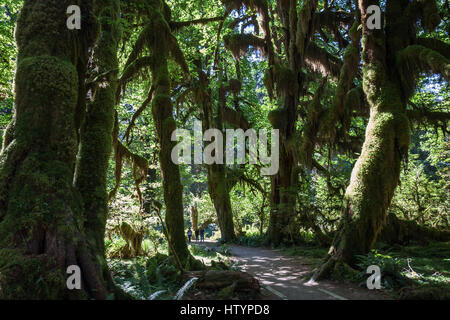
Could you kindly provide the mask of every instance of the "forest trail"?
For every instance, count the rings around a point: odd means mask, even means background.
[[[283,300],[383,300],[388,298],[384,293],[380,292],[371,291],[353,284],[328,281],[322,281],[319,283],[310,283],[302,278],[313,269],[309,264],[300,257],[290,257],[285,255],[278,250],[274,249],[257,247],[250,247],[231,244],[227,246],[231,253],[230,259],[237,263],[241,270],[250,273],[259,280],[263,288],[262,292],[264,299]],[[198,245],[202,245],[212,248],[218,248],[217,244],[213,242],[206,242]]]

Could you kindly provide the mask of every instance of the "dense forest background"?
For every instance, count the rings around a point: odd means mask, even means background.
[[[402,289],[403,297],[450,298],[450,217],[449,212],[450,144],[448,132],[450,105],[450,40],[449,1],[439,0],[334,1],[244,0],[119,0],[74,1],[82,10],[82,29],[69,31],[66,26],[68,0],[3,0],[0,9],[0,132],[3,137],[0,158],[0,298],[145,298],[160,290],[167,290],[160,297],[170,298],[180,288],[180,273],[208,268],[229,269],[227,244],[279,247],[289,254],[308,256],[314,268],[309,276],[316,280],[331,279],[365,283],[365,269],[370,265],[382,266],[386,289]],[[195,120],[201,121],[203,129],[280,129],[280,169],[275,176],[260,175],[261,164],[173,164],[170,155],[177,141],[171,141],[172,131],[179,127],[193,132]],[[217,253],[187,243],[187,229],[205,229],[207,239],[225,243]],[[83,273],[83,291],[74,294],[65,288],[66,266],[79,264]],[[382,29],[367,28],[367,8],[372,4],[382,7]]]

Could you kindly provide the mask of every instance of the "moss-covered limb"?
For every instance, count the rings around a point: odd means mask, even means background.
[[[154,94],[155,88],[154,86],[151,86],[148,93],[146,98],[138,109],[133,115],[127,128],[124,135],[124,139],[129,145],[130,141],[130,134],[134,126],[137,119],[146,109],[151,103]]]
[[[90,29],[88,24],[94,20],[92,1],[83,1],[81,5],[87,26],[85,31],[69,31],[62,16],[71,3],[67,1],[48,0],[44,1],[25,1],[18,21],[16,35],[19,51],[15,85],[16,120],[13,140],[1,154],[0,174],[1,178],[0,190],[1,198],[0,246],[1,298],[32,299],[90,298],[105,299],[113,289],[105,278],[104,267],[98,259],[96,254],[101,254],[86,235],[84,228],[83,202],[78,192],[73,186],[73,181],[78,141],[76,133],[75,115],[80,95],[78,64],[87,61],[87,48],[93,45],[95,28]],[[73,264],[80,266],[83,278],[82,290],[76,293],[66,288],[66,267]]]
[[[148,25],[142,30],[134,44],[130,54],[129,55],[126,63],[124,69],[125,70],[134,62],[137,60],[142,53],[145,48],[147,42],[152,39],[152,32],[155,31],[151,29],[151,25]]]
[[[234,57],[237,61],[242,56],[246,56],[248,48],[252,47],[260,51],[263,55],[267,55],[267,49],[266,45],[265,40],[259,37],[249,34],[232,34],[234,35],[224,36],[224,42],[225,48],[231,51]]]
[[[438,73],[448,81],[450,81],[450,60],[436,51],[419,45],[410,45],[397,53],[396,58],[396,63],[402,82],[404,89],[409,97],[414,91],[417,79],[422,72],[429,73]]]
[[[270,25],[269,8],[272,5],[266,0],[225,0],[224,3],[227,9],[227,10],[234,9],[239,9],[243,5],[258,12],[259,16],[260,16],[261,26],[264,35],[265,47],[265,53],[267,54],[269,65],[272,65],[274,62],[274,57]],[[260,27],[259,25],[254,25],[258,35]]]
[[[130,151],[127,147],[125,147],[119,139],[118,116],[116,112],[115,118],[114,131],[113,129],[112,139],[114,148],[115,168],[115,185],[113,189],[109,192],[108,199],[110,200],[115,196],[119,186],[121,178],[122,170],[124,162],[127,162],[133,169],[133,177],[140,204],[142,209],[143,200],[139,185],[146,179],[148,171],[148,161],[143,157]]]
[[[149,68],[153,62],[153,60],[151,56],[143,56],[145,57],[137,58],[131,62],[127,63],[127,64],[119,80],[119,81],[122,87],[123,86],[142,71],[143,68]]]
[[[328,10],[319,11],[314,14],[312,25],[313,23],[313,29],[320,34],[323,39],[327,42],[329,41],[329,37],[324,31],[324,29],[328,30],[332,35],[338,44],[340,50],[347,47],[349,42],[347,40],[341,33],[341,25],[351,25],[353,21],[353,16],[351,13],[340,10],[336,11]]]
[[[15,114],[6,128],[3,134],[2,145],[2,149],[1,147],[0,152],[7,148],[7,147],[14,139],[15,121],[16,122],[15,118]]]
[[[229,169],[227,171],[227,185],[229,190],[231,190],[236,184],[240,182],[240,183],[248,185],[252,191],[258,191],[266,197],[267,196],[267,192],[257,180],[250,178],[247,174],[246,176],[245,171],[239,169],[235,170]]]
[[[446,125],[450,120],[450,113],[446,112],[431,111],[425,110],[415,109],[417,110],[407,110],[407,115],[410,121],[414,123],[427,123],[438,127],[438,126],[442,127],[445,132],[447,130]]]
[[[439,53],[447,59],[450,59],[450,44],[437,39],[432,38],[418,37],[417,40],[417,44],[421,46],[425,47]]]
[[[439,230],[419,225],[418,222],[399,219],[392,211],[387,217],[385,226],[379,236],[379,240],[391,244],[407,244],[411,241],[418,241],[422,242],[433,241],[450,241],[450,231],[446,230]]]
[[[85,122],[81,130],[81,135],[76,172],[74,182],[83,199],[86,219],[85,228],[87,233],[94,239],[99,252],[105,252],[104,241],[105,228],[108,210],[107,175],[109,159],[112,151],[114,119],[115,96],[117,85],[117,71],[109,74],[109,81],[97,90],[94,101],[88,105]],[[118,70],[117,48],[120,37],[119,24],[120,5],[118,0],[104,0],[98,2],[102,9],[99,14],[99,19],[101,26],[100,36],[93,50],[93,64],[99,75],[111,70]]]
[[[250,126],[247,120],[242,112],[239,112],[228,107],[224,107],[223,110],[223,120],[229,124],[236,127],[244,130],[244,131],[248,129]]]
[[[315,12],[313,18],[313,22],[314,30],[318,31],[321,28],[325,28],[329,30],[334,33],[339,32],[338,30],[339,26],[343,24],[347,25],[351,25],[354,19],[353,15],[351,13],[341,10],[335,11],[331,9],[327,9],[319,12]]]
[[[170,24],[171,29],[174,33],[186,27],[198,24],[203,25],[212,22],[222,21],[226,18],[222,16],[218,16],[220,17],[204,18],[187,21],[178,21],[180,22],[175,21],[171,21]]]

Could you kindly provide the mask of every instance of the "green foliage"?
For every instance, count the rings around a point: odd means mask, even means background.
[[[140,258],[128,261],[118,260],[110,260],[109,266],[113,274],[114,280],[123,290],[137,299],[146,300],[151,294],[161,290],[165,290],[164,295],[158,297],[158,299],[170,299],[176,292],[179,287],[178,279],[179,273],[172,260],[165,255],[158,254],[150,258]]]
[[[258,231],[254,231],[252,232],[246,232],[246,234],[237,238],[236,243],[240,245],[243,245],[253,247],[258,247],[262,246],[267,243],[267,236],[263,234],[262,236]]]
[[[358,278],[361,282],[361,285],[365,285],[368,276],[366,272],[367,268],[372,265],[379,266],[381,271],[382,286],[387,289],[395,288],[406,285],[406,280],[401,273],[400,262],[401,262],[399,258],[394,258],[388,255],[384,255],[375,251],[371,252],[366,255],[357,255],[358,261],[357,266],[362,270],[359,274]]]
[[[361,281],[361,285],[365,285],[365,280],[368,276],[365,272],[368,266],[372,265],[376,265],[380,266],[382,277],[382,284],[385,289],[394,289],[393,293],[394,297],[402,299],[447,299],[450,295],[450,261],[448,257],[450,246],[450,242],[431,242],[426,247],[419,245],[413,245],[402,247],[398,245],[390,247],[382,243],[377,244],[378,249],[373,251],[366,255],[360,256],[358,265],[362,270],[355,279]]]

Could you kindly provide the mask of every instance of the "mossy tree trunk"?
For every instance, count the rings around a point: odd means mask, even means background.
[[[272,243],[277,246],[283,243],[289,243],[294,237],[293,229],[296,212],[296,191],[298,179],[297,162],[292,151],[289,146],[288,141],[293,138],[295,130],[295,122],[296,116],[292,115],[289,117],[283,117],[285,121],[285,125],[281,127],[274,126],[275,129],[280,129],[280,148],[279,171],[277,174],[271,177],[271,186],[270,201],[271,207],[269,225],[269,238]],[[291,104],[294,102],[294,97],[290,97],[291,103],[280,110],[284,115],[287,111],[291,113],[297,108]]]
[[[287,59],[283,65],[278,65],[269,57],[270,70],[266,76],[266,82],[271,87],[276,86],[277,95],[282,103],[279,109],[269,115],[273,127],[280,130],[280,152],[279,171],[277,175],[272,176],[271,183],[271,208],[269,230],[270,241],[275,245],[295,241],[296,235],[295,225],[296,211],[296,193],[298,181],[298,161],[295,149],[296,124],[298,115],[298,104],[304,80],[302,74],[305,57],[305,51],[311,38],[311,22],[318,4],[318,0],[308,0],[303,3],[298,13],[296,1],[281,1],[277,3],[277,9],[284,31],[284,43]]]
[[[210,165],[206,165],[207,170],[208,190],[213,203],[216,210],[218,223],[221,233],[221,240],[225,242],[233,241],[236,237],[235,233],[229,187],[227,182],[226,165],[214,163]],[[223,86],[219,89],[219,99],[217,116],[214,120],[213,107],[211,99],[211,93],[207,86],[208,80],[207,76],[199,67],[199,77],[201,92],[197,95],[203,111],[202,122],[203,131],[210,129],[217,129],[223,131],[223,109],[225,106],[225,90]]]
[[[368,13],[367,8],[371,5],[379,5],[379,1],[367,0],[359,0],[363,30],[363,88],[370,107],[370,117],[361,154],[353,169],[349,186],[346,191],[343,215],[339,231],[330,250],[328,259],[313,277],[317,279],[329,276],[332,271],[346,265],[355,266],[356,255],[366,254],[374,245],[386,221],[386,214],[396,187],[399,182],[401,161],[407,157],[410,139],[410,127],[406,112],[406,101],[412,93],[403,79],[415,75],[407,74],[398,68],[397,58],[400,51],[414,43],[415,34],[414,24],[416,19],[412,18],[410,9],[416,2],[410,4],[408,0],[388,1],[386,5],[386,28],[370,30],[367,26]]]
[[[191,211],[190,216],[191,214],[191,219],[192,229],[194,232],[199,229],[198,226],[198,210],[196,205],[192,205],[191,207]]]
[[[93,64],[90,68],[95,69],[97,74],[106,74],[103,85],[96,90],[92,90],[91,94],[94,98],[93,102],[88,104],[84,122],[81,128],[79,152],[77,158],[77,163],[74,183],[83,198],[85,216],[86,220],[84,224],[86,234],[95,246],[97,251],[97,255],[101,261],[101,266],[105,277],[109,277],[106,261],[104,240],[108,211],[107,175],[109,160],[112,152],[115,102],[115,95],[117,88],[118,63],[117,50],[120,38],[119,24],[120,4],[118,0],[97,0],[97,4],[100,8],[99,17],[101,32],[92,54]]]
[[[97,23],[92,13],[94,9],[92,1],[81,1],[83,25],[81,30],[68,30],[65,19],[67,7],[73,3],[69,1],[55,0],[25,0],[17,24],[16,37],[19,50],[15,86],[15,127],[9,143],[5,144],[0,156],[0,295],[4,298],[33,299],[89,298],[104,299],[115,290],[102,259],[103,254],[96,245],[94,240],[84,226],[89,217],[84,214],[82,196],[73,184],[78,144],[77,138],[76,111],[81,96],[84,100],[85,94],[80,94],[79,78],[86,75],[77,73],[87,67],[79,65],[87,62],[88,47],[92,46],[96,37]],[[81,268],[82,290],[68,290],[66,284],[67,277],[66,270],[69,265],[77,265]]]
[[[171,35],[164,14],[160,12],[156,7],[151,13],[149,24],[153,24],[152,29],[155,33],[149,46],[152,53],[152,63],[151,67],[155,89],[154,97],[152,103],[152,112],[160,147],[159,155],[166,211],[165,216],[165,220],[169,236],[173,249],[183,264],[185,264],[190,256],[187,246],[186,239],[184,233],[184,219],[182,197],[183,187],[180,180],[180,176],[179,167],[171,160],[171,152],[177,143],[171,140],[172,133],[176,128],[176,123],[173,117],[173,108],[170,96],[171,92],[170,79],[168,65],[170,39]]]
[[[208,189],[216,210],[219,226],[221,233],[221,240],[224,242],[228,242],[232,241],[236,238],[235,233],[234,226],[231,203],[226,177],[225,166],[222,164],[213,164],[208,166]]]

